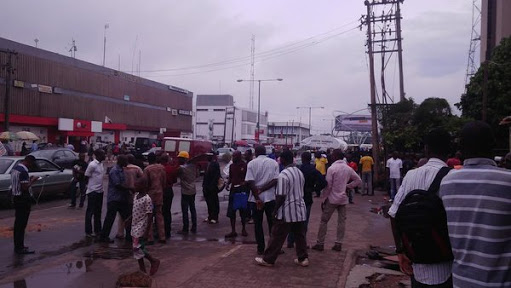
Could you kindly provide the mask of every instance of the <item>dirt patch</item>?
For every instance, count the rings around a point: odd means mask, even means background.
[[[371,284],[363,284],[358,287],[361,288],[389,288],[404,287],[408,287],[404,284],[400,282],[405,282],[409,281],[409,277],[407,276],[390,275],[382,274],[377,273],[369,277],[367,277],[370,283]]]
[[[28,226],[27,224],[26,232],[41,232],[42,230],[47,228],[49,226],[42,224],[29,224]],[[0,227],[0,238],[9,238],[13,237],[13,227]]]

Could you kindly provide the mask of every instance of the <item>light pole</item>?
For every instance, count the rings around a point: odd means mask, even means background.
[[[324,109],[324,107],[322,106],[299,106],[301,107],[296,107],[296,109],[309,109],[309,136],[313,135],[312,134],[311,119],[311,115],[312,109]]]
[[[104,44],[103,63],[103,67],[105,66],[106,54],[106,30],[109,28],[109,24],[105,24],[104,29]]]
[[[258,82],[258,106],[257,117],[256,132],[255,137],[256,135],[256,140],[259,144],[260,123],[260,113],[261,93],[261,82],[279,81],[283,81],[283,79],[281,78],[277,78],[275,79],[264,79],[252,80],[238,79],[237,82]]]

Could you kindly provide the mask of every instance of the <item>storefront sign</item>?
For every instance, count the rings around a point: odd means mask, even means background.
[[[53,93],[53,88],[51,86],[39,85],[38,86],[38,91],[42,93],[46,93],[51,94]]]
[[[18,80],[14,80],[14,82],[13,86],[16,87],[20,88],[24,88],[25,84],[23,81]]]
[[[179,115],[192,116],[192,111],[184,110],[178,110]]]

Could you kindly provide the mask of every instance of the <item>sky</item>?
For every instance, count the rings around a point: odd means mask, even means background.
[[[103,39],[106,31],[106,66],[145,77],[156,81],[183,88],[198,94],[232,94],[239,107],[249,107],[250,82],[236,82],[237,79],[250,79],[251,37],[255,35],[255,79],[269,79],[282,78],[283,82],[264,82],[261,87],[261,109],[269,113],[270,121],[297,121],[308,122],[308,111],[296,107],[312,106],[325,108],[312,110],[313,132],[328,132],[334,115],[342,113],[368,114],[367,105],[370,101],[369,74],[365,43],[366,32],[357,28],[360,17],[367,12],[363,0],[180,0],[158,0],[146,1],[124,0],[45,0],[19,0],[2,3],[0,37],[35,46],[35,39],[39,39],[38,47],[67,56],[73,38],[77,47],[76,58],[101,65],[103,60]],[[429,97],[446,98],[453,108],[463,91],[471,29],[472,13],[471,0],[405,0],[401,7],[402,21],[404,85],[406,97],[411,97],[418,103]],[[399,99],[399,84],[395,55],[387,65],[386,86],[392,98]],[[257,104],[257,85],[254,98]],[[382,65],[376,60],[377,70]]]

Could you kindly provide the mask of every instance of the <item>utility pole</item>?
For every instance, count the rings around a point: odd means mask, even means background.
[[[6,72],[6,76],[4,104],[4,127],[5,131],[9,131],[10,125],[9,126],[10,106],[10,91],[12,83],[12,75],[15,70],[13,67],[12,60],[12,56],[17,54],[18,53],[12,50],[8,50],[0,49],[0,52],[8,54],[7,55],[7,61],[6,66],[5,64],[3,68],[4,68]]]
[[[251,106],[249,106],[251,110],[254,110],[254,98],[255,70],[255,35],[252,35],[251,42],[251,62],[250,81],[250,88],[249,92],[250,100],[249,98],[250,105]]]
[[[402,50],[401,21],[402,17],[401,16],[400,3],[404,0],[396,1],[396,33],[398,52],[398,58],[400,89],[400,101],[401,101],[405,100],[404,83],[403,63],[402,54]]]
[[[308,109],[309,111],[309,136],[312,136],[312,128],[311,123],[312,109],[324,109],[324,107],[322,106],[298,106],[300,107],[296,107],[296,109]]]

